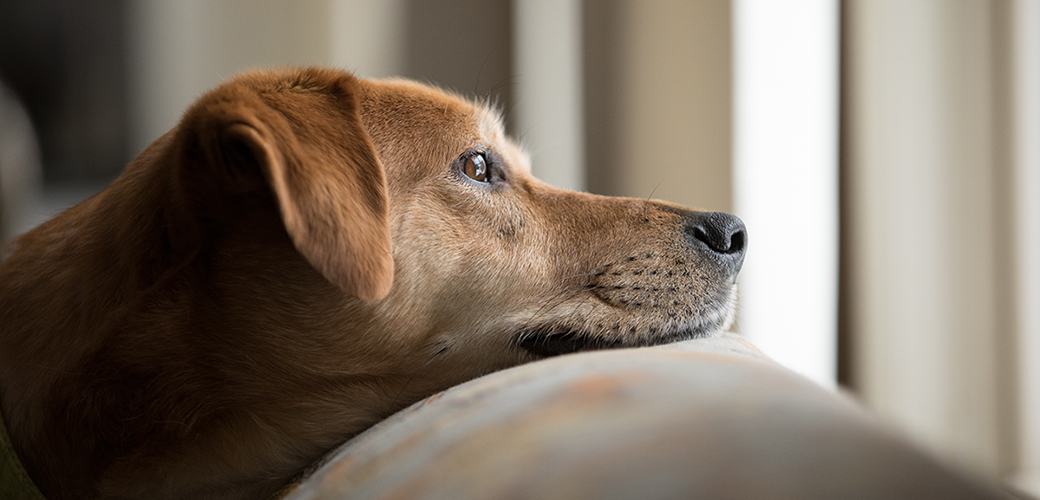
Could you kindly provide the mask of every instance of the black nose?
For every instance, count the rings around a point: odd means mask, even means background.
[[[694,239],[704,244],[708,250],[722,259],[735,275],[742,265],[747,242],[747,233],[744,223],[737,217],[728,213],[716,212],[705,212],[697,215],[688,230]]]

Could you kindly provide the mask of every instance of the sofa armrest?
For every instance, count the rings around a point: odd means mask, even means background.
[[[850,399],[826,390],[769,360],[738,336],[730,335],[657,347],[584,353],[557,357],[494,373],[453,388],[418,403],[351,440],[326,458],[290,497],[294,500],[340,498],[365,499],[398,498],[465,499],[509,498],[578,499],[727,498],[731,499],[1002,498],[1000,491],[945,466],[887,430]]]

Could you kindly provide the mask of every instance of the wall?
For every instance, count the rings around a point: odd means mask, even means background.
[[[732,82],[730,12],[729,1],[715,0],[688,2],[609,0],[583,3],[585,84],[587,184],[590,190],[604,194],[655,198],[713,210],[731,211],[733,207],[731,168],[732,141],[731,94]]]

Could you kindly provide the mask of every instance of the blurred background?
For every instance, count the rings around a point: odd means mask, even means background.
[[[741,304],[736,327],[773,358],[827,387],[846,389],[911,438],[961,466],[1040,494],[1040,0],[298,0],[291,2],[268,0],[0,0],[0,234],[7,240],[104,187],[140,150],[171,127],[194,98],[235,73],[252,67],[315,64],[337,65],[366,77],[406,76],[497,103],[513,136],[532,154],[535,174],[552,184],[604,194],[649,197],[740,215],[748,225],[750,246],[741,280]]]

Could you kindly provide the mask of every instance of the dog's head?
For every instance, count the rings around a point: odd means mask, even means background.
[[[178,146],[183,167],[177,182],[214,231],[232,234],[228,227],[254,233],[267,199],[267,216],[279,219],[299,255],[343,295],[308,313],[332,316],[339,322],[339,339],[364,356],[349,356],[357,373],[400,376],[412,381],[416,397],[432,388],[532,359],[586,349],[649,345],[708,335],[729,325],[734,311],[735,280],[744,256],[747,234],[740,220],[728,214],[696,211],[656,201],[598,196],[551,187],[530,176],[527,156],[504,133],[499,114],[485,106],[409,81],[365,81],[337,71],[307,70],[244,75],[203,98],[185,117]],[[293,280],[282,271],[268,269],[276,281]],[[250,238],[248,234],[234,234],[235,242]]]
[[[726,327],[733,315],[736,277],[744,255],[747,235],[741,222],[731,215],[694,211],[657,201],[596,196],[551,187],[530,176],[527,156],[506,137],[496,111],[432,88],[407,81],[364,81],[339,71],[309,69],[243,74],[202,97],[175,128],[143,152],[109,189],[20,238],[14,254],[0,266],[0,394],[16,446],[49,492],[98,490],[117,498],[227,491],[268,493],[328,449],[411,402],[478,375],[535,359],[587,349],[648,345],[707,335]]]

